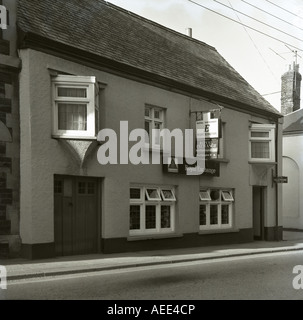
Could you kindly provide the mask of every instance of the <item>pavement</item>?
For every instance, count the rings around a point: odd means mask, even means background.
[[[100,254],[66,257],[60,257],[52,259],[37,260],[15,259],[8,259],[0,261],[0,265],[5,266],[7,270],[7,281],[20,280],[78,274],[130,268],[150,266],[207,260],[231,257],[248,256],[253,255],[292,251],[302,251],[303,257],[303,231],[298,231],[292,230],[283,232],[283,240],[274,242],[258,241],[250,243],[204,247],[168,250],[144,251],[132,253],[110,254]]]

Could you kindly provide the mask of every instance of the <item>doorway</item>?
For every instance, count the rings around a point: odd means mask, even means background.
[[[254,240],[264,240],[265,236],[264,226],[265,212],[265,199],[266,187],[253,186],[253,224],[254,236]]]
[[[99,211],[98,204],[99,194],[98,179],[94,178],[73,177],[61,176],[55,176],[54,183],[54,227],[55,251],[57,256],[89,254],[98,252],[98,239],[100,239],[99,230]]]

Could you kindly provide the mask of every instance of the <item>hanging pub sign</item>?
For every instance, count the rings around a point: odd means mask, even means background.
[[[164,173],[183,174],[187,175],[187,170],[191,168],[195,168],[197,164],[190,165],[186,163],[186,159],[183,159],[182,164],[177,162],[179,162],[176,158],[172,157],[168,159],[168,164],[163,164],[163,171]],[[220,175],[220,165],[219,163],[214,161],[206,160],[205,163],[205,170],[202,174],[202,176],[206,176],[219,177]]]
[[[206,139],[205,142],[205,159],[217,159],[218,157],[219,143],[219,139]]]
[[[196,123],[196,128],[197,130],[201,129],[205,131],[205,139],[219,138],[220,137],[219,126],[219,119],[209,119],[205,120],[198,120]]]

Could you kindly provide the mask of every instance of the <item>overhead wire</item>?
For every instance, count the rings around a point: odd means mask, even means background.
[[[243,26],[244,29],[246,33],[250,39],[253,44],[255,48],[259,54],[264,63],[276,81],[278,81],[277,77],[276,76],[271,69],[269,65],[262,54],[254,40],[250,34],[245,26]],[[239,21],[242,22],[238,14],[235,11],[235,14]],[[234,9],[230,1],[228,0],[229,4],[232,9]]]
[[[246,27],[254,31],[272,39],[281,43],[286,44],[296,49],[301,51],[301,49],[285,41],[273,36],[266,33],[250,26],[242,22],[240,22],[225,15],[219,12],[209,8],[203,5],[192,0],[186,0],[194,4],[207,10],[225,18],[236,23]],[[300,42],[303,42],[301,39]]]
[[[229,9],[234,10],[234,11],[239,13],[249,18],[275,30],[293,38],[299,41],[303,41],[303,39],[299,38],[296,37],[286,32],[268,24],[247,14],[240,11],[236,9],[233,9],[217,0],[212,0],[215,2]]]
[[[250,6],[255,8],[256,9],[261,11],[279,20],[296,28],[302,31],[303,31],[303,28],[301,28],[294,24],[279,17],[259,7],[248,2],[244,0],[241,0],[241,1]]]
[[[271,1],[267,0],[266,0],[267,2],[281,9],[281,10],[285,10],[284,11],[289,13],[290,14],[299,18],[303,20],[303,18],[300,16],[296,14],[295,14],[292,12],[282,7]]]

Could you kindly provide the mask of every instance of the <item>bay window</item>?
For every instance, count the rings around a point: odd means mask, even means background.
[[[96,97],[95,77],[75,76],[58,75],[52,79],[53,99],[53,136],[57,137],[76,138],[95,138],[98,128],[96,128],[98,123],[98,105]]]
[[[257,162],[275,162],[275,125],[269,124],[252,124],[249,132],[250,154],[250,161]]]

